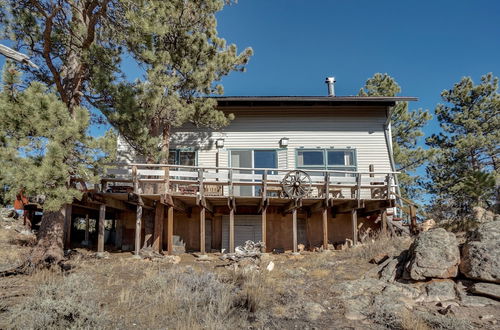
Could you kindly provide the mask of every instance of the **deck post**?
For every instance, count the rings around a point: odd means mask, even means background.
[[[262,233],[262,237],[261,240],[264,245],[264,251],[265,253],[267,242],[266,243],[267,229],[267,207],[265,207],[262,209],[261,220],[261,224],[262,228],[261,229]]]
[[[105,224],[105,220],[106,206],[105,204],[101,204],[99,209],[98,230],[98,236],[97,253],[103,253],[104,251],[104,244]]]
[[[142,206],[138,203],[136,210],[136,217],[135,236],[135,256],[137,257],[139,256],[139,252],[141,245],[141,232],[142,212]]]
[[[294,208],[292,212],[292,219],[293,225],[292,223],[293,229],[293,253],[297,253],[297,208]]]
[[[200,250],[201,254],[205,254],[205,217],[206,209],[202,206],[200,206]]]
[[[383,236],[387,234],[387,210],[384,210],[381,215],[382,229]]]
[[[229,219],[229,251],[230,253],[234,253],[235,246],[234,225],[234,209],[233,205],[230,206]]]
[[[64,215],[65,219],[64,226],[64,245],[66,249],[69,249],[71,245],[71,238],[72,218],[72,205],[70,204],[65,204],[64,208]]]
[[[351,212],[352,231],[353,235],[353,245],[356,246],[358,242],[358,233],[357,214],[357,209],[352,209]]]
[[[87,246],[90,246],[89,239],[90,221],[89,216],[90,215],[86,214],[85,221],[85,234],[84,238]]]
[[[162,235],[163,231],[164,215],[164,207],[162,203],[158,202],[157,201],[155,208],[154,230],[153,233],[153,242],[152,246],[154,251],[159,252],[163,251],[162,250]]]
[[[169,255],[173,255],[173,226],[174,218],[173,220],[174,209],[172,206],[168,206],[167,211],[167,250]]]
[[[323,233],[323,249],[326,250],[328,249],[328,221],[327,223],[328,217],[328,208],[326,207],[325,206],[322,210],[322,215]]]

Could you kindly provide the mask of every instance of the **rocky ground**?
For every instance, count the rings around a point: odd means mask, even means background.
[[[213,329],[240,328],[373,329],[497,329],[500,321],[500,221],[484,222],[461,240],[443,229],[434,229],[421,234],[414,240],[403,237],[392,238],[381,236],[368,240],[360,246],[343,251],[303,252],[299,255],[283,254],[260,254],[256,246],[248,246],[234,255],[211,254],[207,256],[185,254],[165,258],[148,250],[142,251],[142,259],[134,259],[129,253],[113,253],[101,255],[82,249],[68,251],[67,271],[41,271],[31,275],[0,277],[0,328],[166,328]],[[21,261],[35,237],[23,230],[21,221],[5,217],[0,219],[0,271]]]

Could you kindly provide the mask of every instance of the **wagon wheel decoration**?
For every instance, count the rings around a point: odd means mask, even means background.
[[[294,170],[287,173],[282,181],[282,187],[284,192],[289,198],[298,199],[302,198],[306,196],[310,193],[311,189],[311,179],[309,175],[305,172],[300,170]]]

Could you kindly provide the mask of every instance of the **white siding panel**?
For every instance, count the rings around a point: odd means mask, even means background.
[[[359,171],[368,171],[370,163],[374,165],[376,171],[386,172],[391,170],[383,128],[385,120],[385,108],[350,109],[330,109],[310,111],[267,111],[263,109],[252,111],[234,111],[236,118],[229,126],[217,132],[187,126],[179,129],[173,135],[172,148],[194,148],[198,150],[198,166],[215,166],[215,140],[219,138],[225,138],[225,147],[220,151],[219,166],[228,166],[229,150],[234,149],[278,149],[278,163],[280,168],[294,168],[296,164],[296,148],[352,148],[356,150],[356,159]],[[279,142],[282,137],[289,137],[289,145],[287,149],[279,149]]]

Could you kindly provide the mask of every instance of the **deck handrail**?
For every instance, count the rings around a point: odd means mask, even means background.
[[[306,168],[264,168],[242,167],[234,167],[198,166],[186,165],[164,164],[157,164],[135,163],[111,163],[106,166],[121,166],[128,167],[132,168],[133,166],[140,167],[158,167],[162,168],[166,167],[171,168],[180,168],[193,169],[200,170],[198,169],[211,170],[234,170],[257,171],[280,171],[282,172],[296,170],[300,170],[308,172],[319,173],[330,173],[353,174],[359,174],[364,175],[369,174],[376,175],[385,174],[383,175],[392,174],[399,174],[402,172],[384,171],[376,171],[372,172],[368,171],[354,171],[332,170],[328,170],[324,169],[322,170],[318,170]]]

